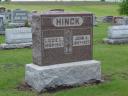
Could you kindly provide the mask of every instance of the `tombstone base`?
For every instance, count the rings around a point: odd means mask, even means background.
[[[32,45],[32,43],[21,43],[17,44],[0,44],[0,49],[2,50],[6,49],[10,49],[23,48],[30,48]]]
[[[101,71],[100,62],[95,60],[88,60],[90,61],[85,61],[75,62],[59,64],[47,66],[40,66],[33,64],[27,64],[26,66],[25,79],[26,83],[32,87],[37,91],[39,92],[43,91],[47,88],[56,88],[58,86],[68,85],[66,86],[80,85],[89,82],[89,80],[101,80]]]
[[[103,41],[104,43],[111,44],[123,44],[128,43],[128,38],[120,39],[114,39],[104,38]]]

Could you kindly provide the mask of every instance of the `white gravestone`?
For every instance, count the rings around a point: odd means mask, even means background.
[[[116,39],[123,38],[128,38],[128,25],[122,25],[118,26],[115,26],[109,27],[108,34],[108,38],[112,38],[110,39],[114,38],[112,39],[116,38],[114,39],[118,38]]]
[[[18,28],[6,29],[6,34],[5,35],[6,39],[6,43],[9,44],[23,43],[27,43],[32,42],[32,35],[31,28],[27,27],[29,28],[25,27],[20,27],[22,28]]]
[[[109,27],[108,32],[108,37],[104,39],[104,42],[114,44],[127,43],[128,43],[128,25],[117,25],[119,26],[115,26]]]

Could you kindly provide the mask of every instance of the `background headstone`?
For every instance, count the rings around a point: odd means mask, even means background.
[[[98,23],[102,23],[106,21],[104,21],[106,17],[104,16],[98,16],[97,18],[96,16],[96,20]]]
[[[32,42],[32,35],[31,28],[23,27],[19,28],[16,28],[6,29],[5,37],[6,39],[6,43],[9,44],[14,44],[23,43],[27,43]]]
[[[127,38],[128,40],[128,25],[122,25],[118,26],[115,26],[109,27],[108,34],[108,38],[115,39],[123,38]]]
[[[128,25],[117,25],[119,26],[115,26],[109,27],[108,33],[108,37],[104,39],[103,39],[105,43],[115,44],[128,43]]]
[[[107,16],[104,18],[104,22],[111,23],[112,23],[113,19],[113,16]]]
[[[11,10],[6,10],[6,20],[7,22],[11,22],[11,18],[12,18],[11,15],[12,17],[12,13]]]
[[[2,15],[0,15],[0,34],[5,34],[5,23],[4,20],[5,22],[5,17]]]
[[[28,20],[28,16],[29,12],[25,10],[19,9],[15,9],[17,10],[13,10],[12,13],[12,22],[15,23],[24,23]]]
[[[124,17],[125,23],[125,25],[128,25],[128,17],[126,17],[128,16]]]
[[[118,16],[114,17],[113,18],[113,24],[116,25],[125,25],[125,22],[124,17]]]

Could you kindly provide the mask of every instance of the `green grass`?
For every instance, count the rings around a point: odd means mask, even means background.
[[[0,35],[0,44],[5,42],[5,36],[4,35]]]
[[[102,62],[102,74],[107,78],[109,79],[105,81],[105,82],[98,85],[89,86],[87,87],[83,86],[75,88],[64,90],[58,91],[53,93],[49,93],[39,94],[34,91],[18,91],[16,88],[20,83],[24,81],[25,68],[25,64],[31,63],[32,61],[32,50],[27,48],[23,49],[7,50],[0,50],[0,96],[128,96],[128,46],[127,44],[123,45],[112,45],[104,44],[103,45],[102,40],[107,34],[107,29],[110,24],[105,24],[103,23],[94,28],[94,47],[93,51],[94,59],[99,60]],[[115,5],[108,7],[103,6],[103,9],[99,6],[96,5],[92,6],[77,6],[79,7],[73,6],[66,7],[64,6],[44,6],[46,5],[41,6],[31,5],[22,7],[22,5],[16,5],[14,6],[13,4],[9,5],[5,4],[4,6],[8,7],[9,8],[25,8],[31,10],[35,8],[37,9],[35,10],[46,10],[54,8],[64,8],[68,10],[79,11],[87,10],[88,11],[93,11],[98,15],[118,15],[117,9],[119,8]],[[4,36],[0,36],[0,43],[4,42]],[[107,10],[106,13],[104,10]]]
[[[39,12],[46,11],[52,9],[59,9],[57,8],[65,9],[67,11],[78,11],[87,12],[85,11],[90,12],[92,12],[98,16],[115,15],[114,16],[120,15],[118,13],[118,5],[107,5],[109,4],[105,5],[83,5],[79,6],[81,5],[77,6],[73,5],[70,6],[66,5],[68,6],[64,5],[45,5],[37,4],[39,5],[31,4],[0,4],[0,6],[3,6],[9,9],[13,9],[20,8],[25,9],[30,11],[35,10],[41,11]]]

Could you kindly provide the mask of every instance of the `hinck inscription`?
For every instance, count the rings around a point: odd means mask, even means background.
[[[75,17],[55,17],[53,20],[53,25],[57,27],[61,27],[72,26],[81,26],[83,24],[83,20],[82,17],[77,17],[79,16]]]
[[[44,48],[46,49],[55,48],[59,48],[64,47],[64,46],[66,42],[63,40],[65,40],[64,37],[47,37],[49,38],[44,38]],[[73,41],[72,45],[69,46],[83,46],[90,45],[90,35],[76,35],[78,36],[73,36],[73,40],[70,41]],[[70,53],[70,50],[69,51]]]

